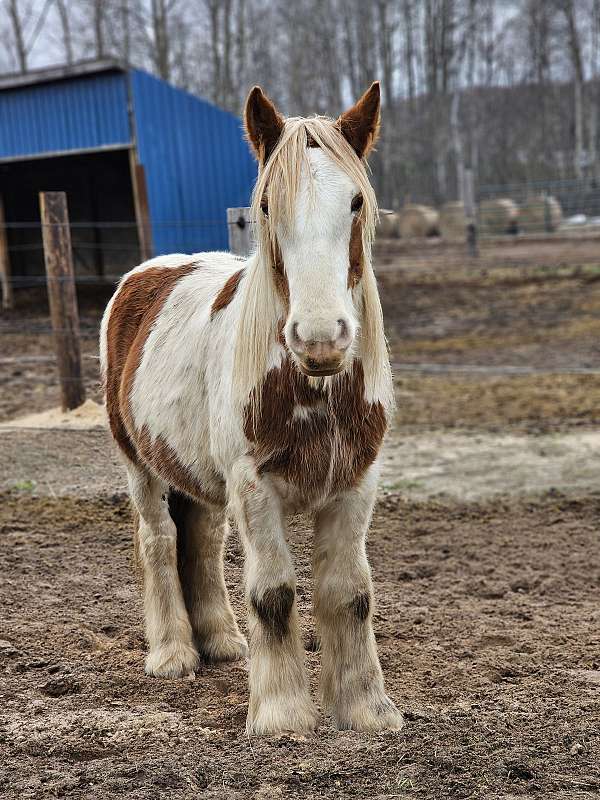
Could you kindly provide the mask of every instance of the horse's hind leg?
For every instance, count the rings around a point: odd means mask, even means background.
[[[185,600],[197,647],[203,656],[209,661],[232,661],[247,656],[247,643],[239,630],[230,604],[223,571],[223,556],[224,544],[227,534],[227,524],[224,510],[211,509],[180,494],[172,491],[169,497],[169,509],[177,527],[178,539],[179,572]]]
[[[146,673],[157,676],[176,677],[193,672],[198,664],[198,654],[193,643],[192,630],[183,597],[177,567],[177,531],[168,509],[168,489],[165,484],[137,466],[128,463],[128,470],[131,499],[139,516],[136,535],[136,549],[143,573],[145,626],[149,649],[146,661]]]

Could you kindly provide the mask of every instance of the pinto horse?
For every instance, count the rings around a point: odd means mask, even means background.
[[[378,456],[393,403],[393,386],[378,292],[371,264],[371,245],[378,213],[364,161],[376,141],[380,120],[380,88],[377,82],[340,118],[283,118],[258,86],[250,91],[243,114],[247,135],[260,164],[252,205],[257,229],[257,250],[246,260],[227,253],[160,256],[125,274],[102,319],[101,359],[111,431],[124,456],[135,519],[136,551],[142,566],[148,674],[173,678],[193,672],[200,660],[233,660],[246,656],[249,649],[232,612],[223,575],[223,549],[230,516],[235,520],[246,552],[245,574],[250,648],[248,732],[260,734],[314,730],[318,717],[310,696],[299,630],[294,567],[286,541],[286,517],[299,511],[314,514],[314,610],[322,652],[321,703],[339,728],[361,730],[399,729],[403,717],[386,694],[372,626],[373,590],[365,546],[378,481]]]

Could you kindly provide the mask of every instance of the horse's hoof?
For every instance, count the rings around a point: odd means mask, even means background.
[[[203,658],[207,661],[212,662],[230,662],[248,658],[248,646],[245,638],[239,631],[234,633],[228,632],[219,632],[209,636],[202,637],[198,642],[198,646]]]
[[[155,677],[178,678],[193,673],[199,665],[199,656],[195,648],[189,644],[176,641],[163,645],[150,651],[147,656],[145,666],[145,673]]]
[[[402,714],[391,700],[385,695],[375,701],[371,698],[346,709],[337,708],[332,715],[337,728],[341,730],[351,730],[363,732],[373,732],[387,730],[401,730],[404,724],[404,719]]]
[[[312,734],[316,729],[318,722],[318,712],[309,697],[286,697],[285,699],[275,698],[260,701],[256,710],[249,710],[246,728],[249,735],[269,735],[285,733]]]

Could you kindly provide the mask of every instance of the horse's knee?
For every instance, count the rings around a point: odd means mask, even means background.
[[[341,574],[337,573],[330,564],[328,570],[321,573],[315,586],[314,597],[315,612],[321,619],[352,626],[353,623],[362,623],[369,619],[372,611],[372,588],[368,566],[364,564],[356,564],[354,569],[347,569]]]
[[[356,594],[349,604],[349,611],[354,618],[360,622],[364,622],[369,616],[371,608],[371,596],[369,592],[361,592],[363,593]]]
[[[289,621],[295,598],[294,588],[288,584],[284,583],[273,588],[268,588],[259,595],[255,588],[250,594],[251,605],[266,632],[274,638],[281,641],[289,632]]]

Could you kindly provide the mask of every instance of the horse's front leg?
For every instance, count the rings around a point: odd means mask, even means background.
[[[314,608],[321,642],[322,658],[321,692],[324,706],[329,710],[337,726],[342,729],[366,730],[399,729],[403,723],[402,715],[386,694],[372,626],[373,596],[371,576],[365,549],[366,537],[376,494],[377,469],[373,466],[358,487],[339,496],[319,512],[316,519],[314,561]]]
[[[300,635],[295,595],[296,579],[290,555],[285,539],[285,525],[280,500],[268,477],[258,475],[251,458],[243,457],[234,466],[230,488],[231,505],[243,540],[246,553],[246,593],[249,617],[250,669],[250,694],[247,723],[248,733],[266,734],[284,731],[310,732],[316,725],[316,710],[310,698]]]

